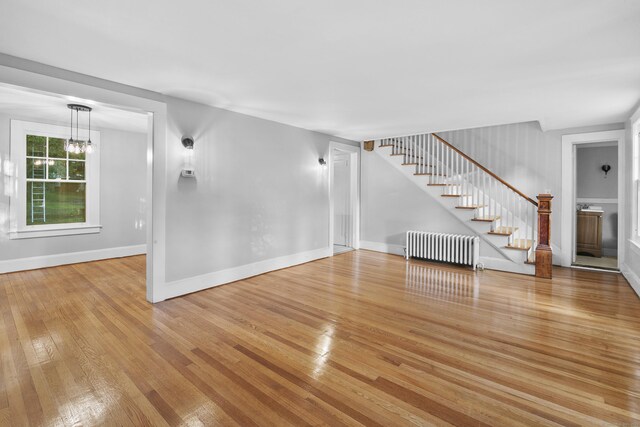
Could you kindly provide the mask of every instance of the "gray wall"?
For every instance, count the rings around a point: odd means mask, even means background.
[[[591,205],[602,206],[604,211],[602,236],[605,255],[616,255],[618,246],[618,206],[617,202],[618,192],[618,146],[598,147],[578,146],[576,156],[576,197],[578,204],[586,203],[586,199],[614,199],[609,203],[601,202],[590,202]],[[606,177],[601,168],[603,164],[608,164],[612,167]]]
[[[576,198],[617,198],[618,186],[617,178],[618,174],[618,153],[617,146],[597,147],[592,147],[578,146],[576,158]],[[612,168],[607,175],[600,168],[605,164],[609,164]]]
[[[100,220],[103,227],[101,233],[95,234],[12,240],[8,240],[9,220],[9,196],[10,190],[4,187],[5,182],[0,180],[0,260],[6,260],[93,250],[144,244],[146,240],[144,225],[146,210],[145,202],[146,186],[146,135],[142,134],[109,129],[98,129],[101,133],[101,173]],[[1,114],[0,119],[0,159],[10,159],[10,120],[23,118],[12,115]]]
[[[229,111],[173,98],[168,98],[167,167],[168,176],[166,230],[166,278],[169,282],[253,263],[269,259],[329,247],[329,231],[328,168],[322,168],[318,163],[318,157],[328,158],[330,141],[345,142],[357,146],[354,142]],[[192,135],[195,139],[194,161],[196,179],[180,178],[180,172],[183,164],[184,150],[180,143],[181,135]]]
[[[444,132],[440,132],[439,135],[472,157],[533,199],[540,193],[548,189],[554,196],[552,204],[552,229],[551,242],[560,248],[561,210],[561,135],[590,132],[623,129],[625,124],[614,124],[558,130],[543,132],[537,122],[527,122],[514,124]]]

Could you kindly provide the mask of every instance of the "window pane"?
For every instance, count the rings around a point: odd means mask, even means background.
[[[66,172],[66,160],[49,160],[48,171],[48,179],[60,179],[65,180],[67,179]]]
[[[26,177],[33,179],[46,179],[45,172],[45,166],[46,162],[45,159],[40,159],[26,158],[27,169],[27,173]]]
[[[46,137],[40,136],[31,135],[27,135],[26,140],[27,138],[27,156],[31,156],[46,157]]]
[[[27,182],[27,212],[26,225],[33,225],[71,223],[81,223],[86,221],[86,188],[84,183],[52,182],[45,183],[41,182]]]
[[[66,159],[66,152],[64,149],[65,140],[58,138],[49,138],[49,158],[59,158]]]
[[[69,152],[69,159],[73,159],[84,160],[85,158],[85,153],[77,153]]]
[[[74,180],[85,180],[85,162],[73,161],[69,161],[69,179]]]

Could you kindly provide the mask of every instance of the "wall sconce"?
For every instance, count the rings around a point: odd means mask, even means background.
[[[192,162],[194,145],[194,139],[191,137],[183,136],[181,140],[182,144],[187,150],[185,166],[183,168],[181,172],[181,176],[191,178],[195,177],[195,173]]]
[[[326,166],[326,162],[324,158],[319,158],[318,161],[321,166],[324,167]]]
[[[603,170],[605,174],[605,178],[606,178],[608,173],[611,169],[611,166],[607,164],[604,164],[601,169]]]
[[[182,141],[183,146],[188,149],[193,149],[194,147],[194,141],[192,137],[183,136],[181,141]]]

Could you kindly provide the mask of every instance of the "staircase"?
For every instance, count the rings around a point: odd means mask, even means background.
[[[436,134],[422,134],[379,140],[379,153],[390,163],[447,209],[484,242],[494,248],[499,256],[481,257],[481,261],[487,268],[535,275],[535,249],[537,241],[538,203],[527,196],[470,157],[447,142]]]

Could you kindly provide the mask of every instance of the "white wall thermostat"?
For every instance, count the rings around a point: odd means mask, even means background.
[[[181,175],[182,177],[195,178],[195,173],[194,169],[183,169],[181,173]]]

